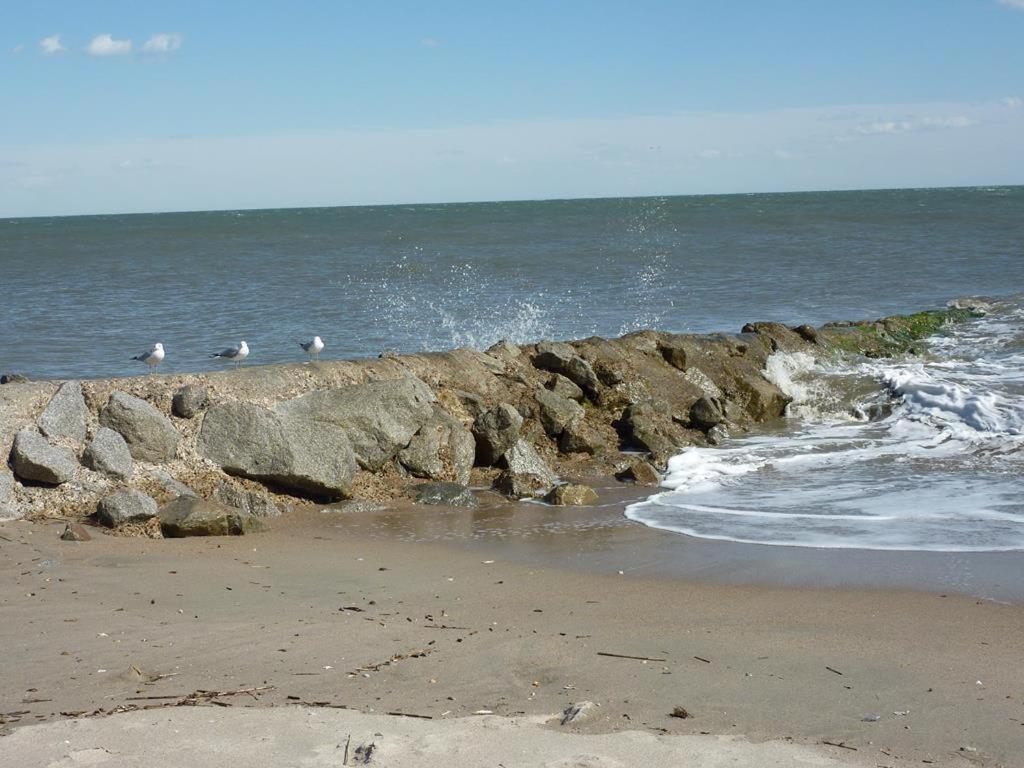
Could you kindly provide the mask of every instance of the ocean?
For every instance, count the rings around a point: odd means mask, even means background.
[[[247,365],[303,360],[298,342],[319,334],[326,344],[322,360],[473,346],[483,349],[502,338],[518,341],[620,334],[642,328],[687,332],[736,331],[747,321],[811,322],[869,318],[942,306],[961,296],[984,297],[985,317],[950,330],[913,359],[818,363],[800,356],[772,358],[768,373],[795,398],[786,422],[767,431],[734,436],[721,447],[690,449],[672,459],[664,491],[626,510],[630,519],[702,539],[798,547],[978,552],[1024,549],[1024,497],[1020,490],[1024,421],[1024,187],[998,187],[211,212],[0,220],[0,373],[19,372],[34,378],[83,378],[142,374],[145,366],[129,359],[160,341],[167,351],[163,371],[200,371],[219,365],[209,354],[245,339],[251,350]]]

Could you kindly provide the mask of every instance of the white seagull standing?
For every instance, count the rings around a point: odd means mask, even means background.
[[[132,357],[131,360],[143,362],[149,366],[151,373],[156,369],[165,356],[165,352],[162,343],[159,342],[154,344],[151,350],[139,355]]]
[[[324,348],[324,344],[320,336],[316,335],[311,341],[299,343],[300,347],[312,358],[318,360],[319,354]]]
[[[238,346],[225,349],[220,352],[211,354],[210,357],[232,361],[238,364],[248,356],[249,352],[249,347],[243,339]]]

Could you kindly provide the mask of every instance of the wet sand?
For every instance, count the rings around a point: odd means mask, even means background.
[[[500,504],[473,512],[419,508],[373,513],[298,511],[277,521],[269,533],[237,538],[162,540],[118,538],[95,531],[92,542],[60,542],[60,524],[9,523],[0,526],[0,642],[5,650],[0,708],[9,729],[99,710],[172,703],[198,690],[262,689],[217,699],[233,707],[332,705],[378,714],[396,711],[449,720],[485,710],[504,716],[549,716],[582,699],[600,705],[568,732],[740,735],[756,741],[787,740],[867,765],[950,764],[1016,765],[1024,751],[1024,609],[956,594],[901,590],[777,585],[769,568],[761,585],[723,583],[722,571],[753,575],[708,555],[687,566],[693,543],[674,550],[682,537],[604,519],[614,508],[594,511]],[[684,719],[668,716],[679,705],[694,716]],[[653,557],[657,539],[672,553]],[[826,740],[856,749],[821,746]]]

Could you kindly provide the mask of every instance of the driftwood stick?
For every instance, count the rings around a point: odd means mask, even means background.
[[[667,661],[667,659],[650,657],[621,654],[609,652],[597,652],[598,656],[612,657],[645,661],[651,661],[662,662]]]

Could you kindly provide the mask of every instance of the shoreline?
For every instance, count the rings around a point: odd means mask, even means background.
[[[983,765],[1011,765],[1019,754],[1024,616],[1019,606],[905,590],[735,585],[660,576],[575,569],[570,560],[588,531],[570,527],[550,543],[553,566],[513,557],[517,541],[484,550],[447,541],[398,540],[382,531],[336,528],[335,516],[311,511],[273,526],[262,536],[166,540],[101,536],[83,544],[58,541],[59,523],[4,523],[0,602],[9,621],[0,630],[0,641],[9,649],[0,712],[22,712],[6,729],[63,719],[61,714],[121,711],[164,701],[132,697],[181,696],[200,689],[222,691],[267,686],[253,697],[224,697],[219,704],[246,708],[257,725],[263,707],[342,706],[372,714],[397,711],[448,720],[487,710],[503,717],[547,717],[582,699],[601,705],[578,724],[545,728],[587,734],[641,731],[663,735],[741,735],[754,743],[788,741],[854,764],[897,765],[906,760],[956,764],[968,746]],[[429,523],[430,510],[399,512]],[[668,716],[677,705],[692,713],[688,720]],[[656,661],[615,658],[602,653],[647,657]]]

